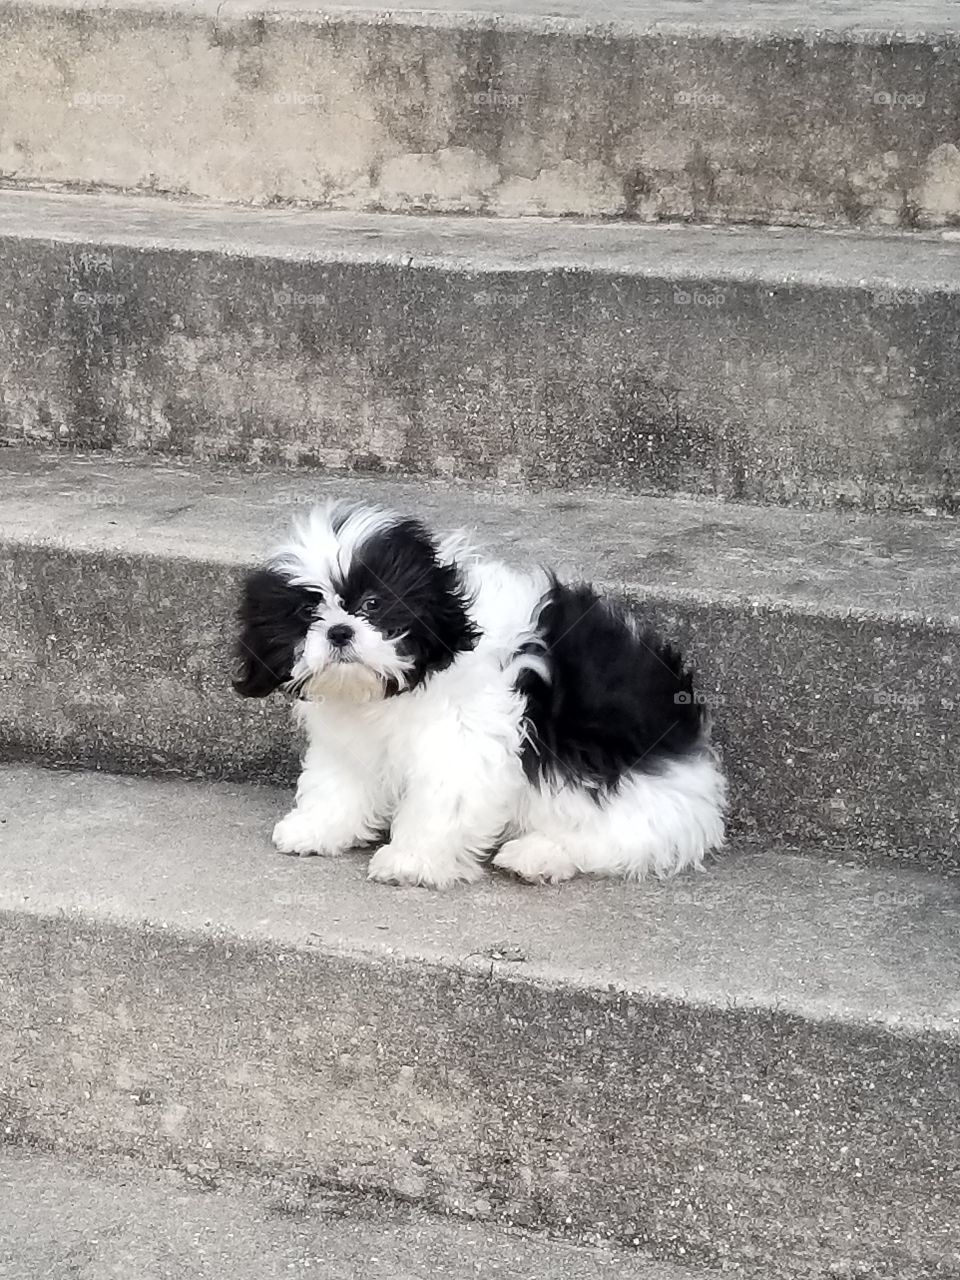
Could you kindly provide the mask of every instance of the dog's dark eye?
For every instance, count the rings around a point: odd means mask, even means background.
[[[379,609],[381,602],[379,597],[371,593],[363,597],[358,608],[358,612],[362,614],[367,615],[374,613]]]
[[[316,620],[316,603],[312,602],[308,602],[300,605],[297,610],[297,616],[299,620],[306,622],[312,622]]]

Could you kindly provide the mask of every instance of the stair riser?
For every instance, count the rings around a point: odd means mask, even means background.
[[[313,1185],[382,1190],[428,1206],[577,1235],[591,1233],[691,1263],[740,1262],[749,1273],[805,1276],[827,1261],[920,1280],[956,1246],[956,1217],[944,1193],[957,1173],[957,1042],[806,1023],[785,1013],[701,1009],[598,991],[545,987],[523,978],[522,965],[493,964],[489,977],[412,964],[263,949],[162,930],[119,930],[18,915],[4,916],[0,964],[7,1013],[0,1027],[0,1116],[8,1138],[189,1166],[202,1178],[239,1166]]]
[[[846,850],[862,860],[881,860],[902,854],[929,864],[956,868],[960,819],[950,751],[960,693],[956,668],[950,661],[958,636],[943,627],[654,596],[644,599],[668,634],[682,641],[702,673],[700,687],[712,711],[733,788],[733,830],[769,841],[818,844],[825,854]],[[124,771],[292,782],[298,750],[283,703],[241,701],[229,687],[232,618],[239,569],[192,560],[70,553],[50,547],[0,546],[0,673],[5,693],[0,714],[0,751],[8,758],[28,758]]]
[[[349,209],[545,214],[838,224],[939,225],[960,221],[955,93],[959,58],[955,35],[874,36],[792,35],[741,22],[728,34],[667,27],[656,33],[550,20],[425,19],[420,15],[312,16],[168,3],[159,9],[108,7],[72,12],[69,7],[7,4],[0,11],[0,58],[8,71],[0,90],[0,117],[6,121],[0,168],[9,181],[89,184],[244,201],[302,200]],[[798,8],[796,26],[817,20]]]
[[[742,279],[697,278],[695,262],[665,254],[663,271],[641,275],[596,269],[498,271],[351,260],[306,262],[90,243],[0,240],[0,290],[6,301],[0,340],[0,438],[344,469],[445,476],[541,488],[597,484],[630,492],[692,492],[761,502],[953,512],[960,508],[960,442],[955,425],[960,389],[960,293],[808,283],[772,284],[749,278],[756,265],[741,251]]]

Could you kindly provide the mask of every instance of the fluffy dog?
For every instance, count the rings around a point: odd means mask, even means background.
[[[236,690],[249,698],[291,692],[308,742],[293,809],[275,825],[273,841],[282,853],[335,856],[359,845],[382,843],[368,865],[371,880],[441,887],[481,877],[486,860],[528,881],[564,881],[579,872],[632,878],[673,875],[723,843],[724,779],[709,741],[706,715],[680,656],[629,611],[584,585],[565,585],[543,570],[521,572],[473,553],[459,536],[438,540],[420,521],[369,506],[338,504],[313,511],[263,568],[249,574],[242,593]]]

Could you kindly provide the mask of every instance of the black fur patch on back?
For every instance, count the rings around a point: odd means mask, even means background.
[[[589,788],[598,794],[616,787],[630,772],[658,772],[666,761],[695,751],[704,738],[704,713],[694,694],[692,673],[685,670],[680,654],[649,630],[631,626],[624,611],[586,585],[564,586],[555,580],[540,609],[538,632],[546,649],[528,645],[530,653],[544,653],[551,677],[549,682],[529,670],[521,674],[516,687],[526,700],[527,739],[522,752],[522,766],[531,783],[564,781]]]
[[[238,614],[241,629],[236,648],[237,674],[233,682],[236,691],[246,697],[265,697],[290,680],[298,648],[305,638],[317,607],[322,601],[321,592],[290,584],[285,577],[269,569],[260,569],[250,573],[244,582]]]

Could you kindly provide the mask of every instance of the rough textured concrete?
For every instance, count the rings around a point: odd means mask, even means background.
[[[0,198],[0,439],[161,451],[170,454],[557,486],[594,485],[637,492],[693,492],[751,501],[957,513],[960,507],[960,243],[947,233],[924,236],[592,225],[536,220],[418,219],[276,210],[229,210],[141,200],[7,193]]]
[[[370,854],[360,851],[337,859],[284,857],[274,852],[269,831],[291,802],[290,792],[266,786],[145,779],[8,764],[0,768],[0,816],[3,845],[0,911],[51,917],[76,914],[119,926],[143,922],[205,937],[229,935],[288,948],[317,948],[348,957],[421,961],[485,976],[514,977],[572,989],[630,991],[658,1001],[747,1010],[770,1010],[809,1020],[870,1025],[904,1034],[960,1035],[960,881],[910,868],[871,868],[736,845],[714,859],[708,872],[639,886],[597,880],[535,889],[493,872],[479,884],[442,893],[377,887],[364,879]]]
[[[790,512],[728,505],[546,493],[538,496],[381,480],[337,480],[147,463],[125,465],[103,456],[84,461],[5,450],[0,456],[0,745],[3,754],[125,770],[290,781],[297,753],[283,703],[243,702],[228,689],[234,598],[241,565],[261,559],[299,507],[332,494],[366,497],[420,513],[440,528],[466,525],[492,550],[514,561],[551,563],[568,576],[583,575],[645,603],[662,628],[685,644],[698,668],[733,784],[734,829],[747,837],[818,843],[869,860],[905,856],[947,868],[959,865],[960,810],[955,782],[956,710],[960,703],[957,667],[959,528],[955,522]]]
[[[295,1193],[279,1188],[275,1194],[236,1185],[221,1172],[216,1187],[205,1177],[178,1170],[155,1172],[124,1161],[66,1162],[37,1152],[0,1151],[0,1274],[7,1280],[39,1280],[40,1276],[90,1280],[286,1280],[292,1275],[320,1280],[352,1280],[375,1273],[380,1280],[419,1280],[439,1276],[449,1280],[619,1280],[706,1280],[705,1273],[647,1262],[603,1248],[580,1248],[515,1231],[427,1216],[409,1206],[316,1189]]]
[[[329,1190],[365,1190],[464,1215],[636,1246],[667,1260],[765,1275],[951,1276],[960,1260],[957,948],[960,895],[952,881],[920,872],[873,872],[776,855],[729,857],[707,875],[662,886],[571,885],[541,892],[498,880],[446,895],[368,885],[360,859],[290,861],[269,853],[263,835],[279,796],[239,787],[150,782],[10,769],[3,772],[2,932],[0,936],[0,1106],[9,1142],[133,1156],[148,1164],[173,1165],[213,1191],[236,1170],[257,1176],[299,1205]]]
[[[801,2],[703,5],[687,0],[609,0],[599,5],[536,2],[394,6],[197,0],[127,3],[5,3],[0,11],[0,57],[7,71],[0,86],[0,172],[7,182],[89,184],[245,201],[302,201],[355,209],[711,219],[917,226],[956,223],[960,217],[960,124],[956,104],[959,23],[950,0],[862,5]]]

